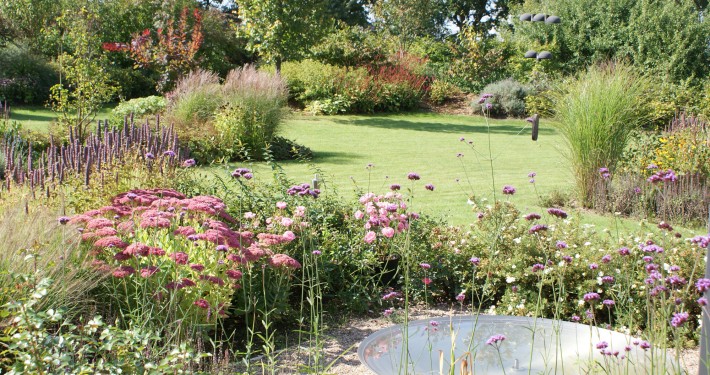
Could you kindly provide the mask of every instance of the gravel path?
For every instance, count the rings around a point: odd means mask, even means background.
[[[357,353],[359,343],[369,335],[378,330],[393,325],[389,319],[382,317],[377,318],[352,318],[343,326],[332,329],[327,332],[322,354],[324,357],[323,362],[326,366],[331,365],[327,370],[326,374],[349,375],[369,375],[373,374],[369,369],[360,363]],[[307,348],[302,347],[300,351],[295,347],[284,351],[279,355],[278,360],[280,367],[276,373],[280,374],[300,374],[298,365],[306,362],[308,357],[306,352]],[[411,320],[427,319],[437,317],[451,316],[460,314],[460,310],[443,307],[423,309],[419,308],[410,311]],[[685,350],[681,356],[681,362],[688,375],[694,375],[698,373],[699,348]]]

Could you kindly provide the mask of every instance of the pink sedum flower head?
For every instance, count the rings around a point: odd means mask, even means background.
[[[276,207],[281,210],[286,209],[287,207],[287,203],[282,201],[280,201],[276,203]]]
[[[147,266],[149,267],[142,268],[140,272],[140,276],[143,278],[147,278],[159,271],[158,267],[154,266]]]
[[[238,280],[242,278],[243,275],[241,271],[229,269],[226,272],[227,277],[234,280]]]
[[[176,264],[185,265],[188,263],[188,254],[187,254],[183,252],[174,252],[169,255],[170,259],[174,260]]]
[[[285,254],[275,254],[270,258],[269,262],[272,267],[279,268],[297,269],[301,268],[301,264],[297,261],[289,256]]]
[[[373,243],[376,239],[376,233],[373,231],[368,231],[365,236],[363,241],[369,244]]]
[[[117,278],[124,278],[133,274],[136,272],[134,268],[130,266],[125,265],[119,267],[113,271],[112,275]]]
[[[202,299],[199,299],[194,302],[194,305],[198,307],[203,309],[207,309],[209,308],[209,304],[206,300]]]
[[[395,232],[395,231],[393,228],[389,227],[383,227],[381,231],[384,236],[388,238],[392,238],[394,236]]]
[[[296,235],[291,231],[287,231],[283,233],[283,238],[287,241],[289,242],[294,240],[296,237]]]

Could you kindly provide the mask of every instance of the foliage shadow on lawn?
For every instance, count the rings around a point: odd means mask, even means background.
[[[350,152],[332,151],[325,151],[313,150],[313,156],[310,161],[315,162],[325,162],[335,164],[344,165],[351,164],[353,159],[361,155],[354,153]]]
[[[437,122],[429,122],[411,121],[399,119],[383,117],[373,117],[365,119],[335,119],[332,121],[344,124],[360,126],[369,126],[378,128],[395,130],[397,129],[441,133],[488,133],[488,127],[484,124],[474,124],[468,125]],[[490,130],[492,134],[511,134],[509,135],[527,134],[531,131],[530,126],[524,120],[512,119],[517,124],[501,124],[497,121],[491,123]],[[550,128],[542,127],[539,131],[540,134],[552,134],[555,132]]]
[[[25,112],[23,113],[13,112],[11,118],[12,120],[20,122],[27,121],[37,121],[50,122],[56,119],[56,116],[50,115],[45,115],[34,113],[29,113]]]

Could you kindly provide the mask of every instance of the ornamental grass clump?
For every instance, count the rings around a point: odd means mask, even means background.
[[[285,113],[284,108],[287,103],[288,92],[285,81],[278,75],[257,71],[255,67],[248,65],[243,68],[232,70],[228,75],[222,87],[222,92],[226,106],[216,114],[214,123],[224,147],[231,150],[233,158],[246,152],[250,158],[261,159],[262,153],[274,139]]]
[[[643,94],[647,88],[647,78],[636,75],[628,65],[618,63],[591,66],[586,72],[569,81],[556,99],[555,111],[558,128],[567,145],[566,156],[570,159],[575,177],[580,201],[586,208],[593,205],[594,187],[599,177],[598,169],[604,167],[614,172],[632,132],[646,120],[647,109],[642,99]]]

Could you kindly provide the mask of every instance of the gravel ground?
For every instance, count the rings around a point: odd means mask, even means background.
[[[359,343],[369,335],[378,330],[392,325],[391,321],[383,317],[376,318],[352,318],[344,325],[330,330],[325,334],[326,338],[323,349],[324,362],[328,367],[327,374],[348,375],[368,375],[373,374],[368,368],[360,363],[357,353]],[[299,365],[305,362],[308,357],[306,351],[306,347],[299,351],[296,347],[284,351],[279,355],[278,360],[280,367],[276,373],[280,374],[300,374]],[[410,311],[411,320],[415,320],[457,315],[461,310],[444,307],[434,307],[425,309],[417,308]],[[688,375],[698,374],[698,368],[699,348],[685,350],[681,356],[681,362]]]

